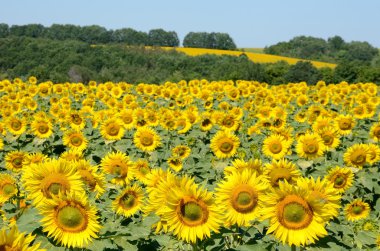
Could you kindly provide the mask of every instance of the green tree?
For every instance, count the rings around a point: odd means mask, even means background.
[[[4,38],[8,36],[9,34],[9,28],[8,24],[2,23],[0,23],[0,38]]]
[[[122,28],[124,29],[119,29],[115,30],[112,34],[112,41],[114,42],[121,43],[125,43],[129,45],[147,45],[148,43],[148,34],[144,32],[140,32],[130,28]]]
[[[289,82],[300,82],[304,81],[308,83],[309,84],[316,84],[322,77],[320,73],[317,68],[314,67],[310,62],[306,61],[299,61],[294,65],[290,66],[289,70],[284,76],[286,81]]]
[[[148,32],[149,45],[154,46],[162,46],[175,47],[179,46],[179,40],[177,35],[176,32],[172,31],[166,31],[162,29],[153,29]]]

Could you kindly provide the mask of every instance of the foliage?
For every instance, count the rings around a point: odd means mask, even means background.
[[[191,32],[186,35],[184,39],[183,44],[184,47],[201,48],[217,49],[226,50],[235,50],[236,46],[232,38],[226,33],[217,33],[211,32],[213,33],[201,32]]]

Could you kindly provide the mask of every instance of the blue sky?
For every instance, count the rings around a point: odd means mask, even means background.
[[[185,1],[163,0],[159,1],[97,0],[65,0],[61,1],[49,0],[10,0],[0,2],[0,23],[15,24],[23,24],[38,23],[48,26],[54,23],[64,24],[89,25],[96,24],[111,29],[127,27],[147,32],[151,29],[160,28],[170,31],[176,31],[181,41],[187,33],[192,31],[217,32],[225,32],[231,35],[238,47],[262,47],[282,41],[287,41],[297,35],[309,35],[326,39],[337,34],[347,41],[367,41],[373,45],[380,48],[380,16],[380,0],[255,0],[236,0],[232,1],[218,0],[189,0]]]

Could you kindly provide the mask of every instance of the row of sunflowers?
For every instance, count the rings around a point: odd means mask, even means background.
[[[35,77],[0,80],[0,147],[1,151],[0,194],[1,215],[0,250],[158,250],[269,250],[376,249],[380,244],[379,232],[380,192],[379,164],[380,158],[380,124],[378,87],[372,83],[349,84],[345,82],[330,84],[320,81],[316,86],[308,86],[305,82],[274,86],[253,81],[218,81],[196,80],[165,83],[161,85],[141,83],[134,85],[125,82],[53,83],[49,81],[39,83]]]

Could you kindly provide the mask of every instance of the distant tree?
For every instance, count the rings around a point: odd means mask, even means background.
[[[106,43],[110,42],[111,38],[111,33],[106,29],[103,27],[96,25],[92,25],[90,26],[83,26],[80,31],[79,35],[79,39],[82,41],[92,44],[101,43]]]
[[[121,43],[125,43],[129,45],[148,45],[148,34],[144,32],[137,31],[133,29],[129,28],[125,28],[121,29],[118,29],[112,32],[112,41],[114,42]]]
[[[231,37],[226,33],[217,33],[195,32],[191,32],[186,35],[184,39],[183,44],[184,47],[199,48],[207,48],[214,49],[231,50],[236,49],[236,45]]]
[[[369,62],[379,53],[378,49],[374,47],[367,42],[361,42],[355,41],[348,44],[347,45],[347,60],[358,60],[364,62]]]
[[[265,68],[265,72],[266,76],[265,81],[270,84],[276,85],[280,84],[284,84],[288,81],[285,80],[285,74],[289,71],[290,65],[285,61],[280,61],[275,63],[269,64],[267,64]]]
[[[48,29],[46,35],[47,38],[59,40],[73,39],[78,40],[81,32],[82,31],[80,26],[73,25],[69,24],[61,25],[63,24],[52,24]]]
[[[8,24],[2,23],[0,23],[0,38],[4,38],[8,36],[9,34],[9,28]]]
[[[304,81],[308,83],[309,84],[316,84],[320,79],[321,81],[321,74],[318,70],[318,69],[313,66],[310,62],[306,61],[300,61],[290,67],[288,72],[284,76],[286,81],[289,82],[300,82]]]
[[[348,82],[352,83],[357,82],[357,79],[359,71],[359,64],[356,63],[358,62],[352,61],[346,61],[337,65],[336,69],[335,67],[334,76],[335,82],[347,81]]]
[[[46,28],[43,25],[39,24],[29,24],[27,25],[12,25],[9,30],[10,35],[19,36],[36,37],[34,38],[41,37],[42,37],[44,33]]]
[[[179,40],[176,32],[172,31],[166,31],[162,29],[153,29],[148,32],[149,45],[154,46],[162,46],[175,47],[179,46]]]
[[[338,51],[342,49],[345,45],[345,41],[339,36],[336,36],[328,38],[328,44],[331,50],[334,51]]]

